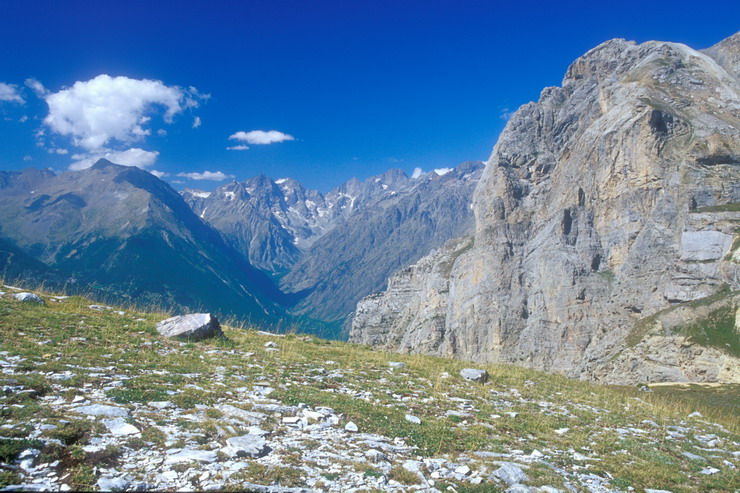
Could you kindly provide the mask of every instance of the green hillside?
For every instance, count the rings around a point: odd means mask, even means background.
[[[524,484],[517,491],[622,491],[660,489],[674,492],[732,491],[740,487],[740,428],[737,387],[647,392],[629,388],[609,388],[510,366],[480,366],[456,360],[378,352],[365,347],[300,335],[279,336],[226,326],[224,339],[192,343],[162,339],[154,324],[168,315],[97,306],[84,298],[43,295],[44,305],[17,301],[8,287],[0,287],[0,416],[0,487],[18,488],[18,484],[77,489],[207,490],[306,491],[406,491],[424,488],[442,491],[503,491],[515,484]],[[246,435],[260,443],[255,457],[230,455],[227,439]],[[485,385],[461,378],[461,368],[485,368],[491,376]],[[79,408],[97,405],[112,406],[121,416],[90,415]]]

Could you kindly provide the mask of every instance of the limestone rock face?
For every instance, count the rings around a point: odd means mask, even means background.
[[[170,338],[174,338],[185,339],[195,341],[223,335],[221,330],[219,321],[212,315],[208,313],[199,313],[172,317],[157,323],[156,328],[160,335]]]
[[[465,249],[459,242],[427,257],[389,280],[389,291],[360,301],[351,332],[351,340],[399,350],[458,356],[465,359],[513,363],[582,378],[630,381],[649,378],[632,374],[620,379],[617,369],[605,370],[606,361],[622,353],[637,321],[674,305],[703,298],[729,286],[729,291],[740,289],[740,266],[737,259],[740,192],[740,84],[738,70],[740,32],[703,53],[677,43],[649,42],[640,45],[619,39],[606,42],[577,59],[569,68],[561,86],[543,89],[539,102],[523,105],[510,120],[493,150],[474,195],[476,230]],[[685,358],[680,370],[685,378],[702,378],[689,368],[697,358]],[[723,374],[719,369],[704,374]]]

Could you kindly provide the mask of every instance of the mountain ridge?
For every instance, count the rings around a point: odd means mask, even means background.
[[[174,189],[146,171],[100,160],[90,169],[56,175],[49,172],[26,171],[5,176],[0,201],[2,236],[44,264],[79,279],[78,284],[90,283],[97,293],[108,293],[112,296],[125,295],[134,302],[172,307],[203,306],[227,316],[236,316],[266,323],[276,323],[283,295],[262,272],[252,267],[224,243],[219,234],[199,219]]]

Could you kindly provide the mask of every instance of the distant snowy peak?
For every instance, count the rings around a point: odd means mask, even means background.
[[[209,197],[212,193],[196,189],[191,189],[187,188],[182,190],[181,194],[184,196],[189,195],[193,197],[204,199]]]
[[[273,179],[263,174],[238,182],[234,181],[223,185],[210,192],[192,189],[183,190],[182,195],[196,213],[220,232],[225,239],[246,256],[255,265],[266,270],[277,272],[290,267],[301,251],[307,250],[318,240],[350,217],[384,200],[409,191],[424,183],[425,179],[419,180],[410,178],[400,169],[391,169],[382,174],[371,177],[363,181],[353,178],[325,194],[317,190],[307,189],[297,180],[287,177]],[[455,168],[444,168],[444,175],[456,170],[462,179],[467,162]],[[438,178],[442,174],[426,173],[421,178]]]

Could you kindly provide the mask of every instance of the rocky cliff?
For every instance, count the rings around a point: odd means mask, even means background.
[[[696,329],[706,331],[703,369],[696,369],[696,357],[658,359],[648,364],[648,353],[666,345],[644,344],[657,330],[651,318],[678,305],[713,296],[729,299],[727,313],[738,306],[732,291],[740,288],[738,257],[740,210],[740,158],[739,33],[702,53],[677,43],[611,40],[586,53],[570,66],[560,87],[545,88],[538,102],[522,106],[508,123],[492,153],[474,195],[475,235],[464,244],[456,243],[396,275],[386,293],[367,298],[358,305],[350,340],[399,350],[430,353],[486,361],[503,361],[583,378],[623,382],[653,380],[740,380],[734,319]],[[661,334],[678,345],[697,345],[698,336],[678,338],[697,322],[688,314]]]

